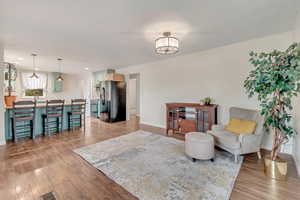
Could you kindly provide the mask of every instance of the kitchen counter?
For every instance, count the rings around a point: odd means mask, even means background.
[[[46,106],[46,104],[44,103],[39,103],[35,106],[38,108],[45,108]],[[4,106],[5,109],[11,109],[14,107],[10,106]],[[69,104],[64,104],[64,106],[71,106],[70,102]]]

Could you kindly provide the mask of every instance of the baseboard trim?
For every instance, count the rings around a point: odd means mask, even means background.
[[[293,158],[295,163],[298,174],[299,178],[300,176],[300,162],[293,153]]]
[[[155,124],[146,122],[145,121],[141,121],[140,124],[142,124],[155,127],[160,128],[161,128],[165,129],[166,127],[162,125]]]
[[[4,141],[0,141],[0,146],[7,144],[6,143],[5,139]]]

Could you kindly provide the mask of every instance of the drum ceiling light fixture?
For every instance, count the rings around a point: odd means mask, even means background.
[[[173,54],[177,53],[179,49],[179,41],[176,37],[172,37],[171,34],[171,32],[164,32],[163,35],[163,37],[160,37],[155,40],[155,46],[157,55],[158,54],[166,55]]]

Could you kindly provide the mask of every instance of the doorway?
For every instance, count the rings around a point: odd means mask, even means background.
[[[129,102],[128,103],[130,118],[133,117],[139,117],[140,113],[140,75],[136,73],[137,74],[131,74],[129,75],[128,88],[129,89],[128,94],[128,98]]]

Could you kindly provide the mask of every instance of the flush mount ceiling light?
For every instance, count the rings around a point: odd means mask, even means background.
[[[61,67],[62,59],[60,58],[56,59],[58,60],[59,69],[60,75],[58,76],[56,80],[59,81],[63,81],[64,80],[61,74],[62,70],[61,71],[62,65]]]
[[[33,59],[32,58],[33,62],[33,74],[29,77],[33,79],[38,79],[39,78],[37,74],[35,73],[36,69],[35,62],[35,57],[38,55],[33,53],[31,55]]]
[[[159,38],[155,40],[156,53],[165,55],[174,54],[178,52],[179,48],[179,40],[177,38],[173,37],[171,37],[171,33],[169,32],[164,32],[163,35],[163,37],[159,37]]]

